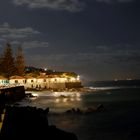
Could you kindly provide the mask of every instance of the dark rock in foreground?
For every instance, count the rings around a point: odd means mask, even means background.
[[[35,108],[37,107],[14,107],[8,106],[6,109],[5,118],[3,124],[3,126],[1,130],[0,137],[1,140],[10,139],[26,139],[30,138],[34,139],[40,139],[42,138],[48,140],[77,140],[77,139],[76,135],[72,133],[66,132],[57,128],[54,126],[50,126],[48,123],[47,115],[49,111],[48,107],[46,110],[40,109]]]

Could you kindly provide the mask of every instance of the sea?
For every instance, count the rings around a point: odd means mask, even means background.
[[[23,106],[33,106],[38,108],[42,108],[44,109],[49,107],[48,121],[50,125],[55,125],[56,127],[66,131],[71,132],[76,134],[79,140],[140,140],[140,85],[138,84],[124,84],[118,84],[114,85],[114,81],[111,85],[111,81],[109,84],[105,83],[101,83],[103,82],[97,83],[92,82],[85,85],[88,90],[72,91],[55,92],[51,91],[32,91],[30,92],[37,96],[29,99],[25,99],[18,103],[18,105]],[[103,105],[103,109],[98,111],[96,110],[86,114],[87,108],[92,108],[96,109],[99,105]],[[82,113],[77,113],[71,112],[67,114],[68,110],[72,110],[72,108],[76,110],[77,108],[81,110]]]

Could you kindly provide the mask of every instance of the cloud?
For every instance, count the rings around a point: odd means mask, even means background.
[[[11,27],[8,23],[3,23],[5,24],[0,25],[0,37],[6,39],[18,39],[30,37],[34,35],[40,34],[40,32],[35,30],[34,29],[30,27],[20,28],[15,28]]]
[[[53,53],[53,51],[52,51],[48,53],[47,51],[39,52],[40,51],[34,52],[27,52],[27,55],[34,56],[33,59],[33,61],[35,57],[38,60],[34,61],[39,64],[39,61],[43,63],[46,63],[52,66],[53,65],[61,65],[69,67],[77,67],[80,65],[89,65],[112,64],[125,64],[123,65],[129,64],[129,62],[133,63],[137,62],[135,60],[140,57],[140,47],[139,49],[138,45],[131,45],[125,44],[127,45],[109,45],[111,46],[103,45],[98,45],[93,47],[94,51],[84,51],[78,52],[72,53],[74,52],[64,53],[66,52]],[[31,47],[32,45],[23,45],[26,47],[29,46]],[[33,45],[33,46],[37,46],[35,45]],[[45,61],[42,60],[45,59]],[[49,49],[47,50],[49,51]],[[129,59],[130,61],[128,61]]]
[[[100,46],[96,46],[96,52],[90,51],[92,52],[86,52],[68,53],[64,53],[56,54],[55,52],[47,53],[48,54],[42,53],[35,53],[29,52],[31,53],[26,54],[28,62],[28,65],[30,65],[44,68],[45,67],[52,69],[63,71],[74,71],[80,74],[80,73],[85,75],[86,77],[98,79],[106,79],[114,77],[128,76],[127,72],[132,73],[137,72],[137,74],[139,74],[140,64],[140,50],[137,46],[131,45],[127,45],[121,46],[123,45],[111,46],[104,45]],[[121,74],[121,76],[118,75]]]
[[[102,52],[99,54],[97,54],[104,58],[105,62],[109,63],[113,63],[117,65],[121,64],[126,65],[132,65],[138,63],[140,63],[139,61],[140,55],[140,49],[138,45],[132,45],[127,44],[123,45],[118,45],[110,46],[106,47],[108,46],[102,47],[102,50],[104,51],[99,50]]]
[[[126,44],[122,45],[109,45],[111,46],[103,45],[98,45],[93,47],[94,49],[94,51],[88,52],[80,52],[74,56],[70,57],[71,59],[70,61],[72,62],[73,57],[77,63],[82,63],[92,64],[93,63],[97,65],[102,64],[113,64],[113,63],[117,65],[120,63],[125,65],[131,63],[135,64],[136,63],[140,63],[138,58],[140,58],[140,50],[139,45],[133,45]]]
[[[45,8],[55,10],[65,10],[71,12],[77,12],[83,10],[83,9],[85,5],[85,3],[80,0],[13,0],[14,4],[21,6],[22,5],[26,6],[30,8]]]
[[[4,38],[0,38],[0,42],[5,42],[5,39]]]
[[[120,54],[125,54],[139,52],[140,50],[139,45],[124,44],[118,44],[114,45],[98,45],[93,47],[94,51],[94,53],[99,54],[113,54],[111,53]]]
[[[44,48],[48,47],[48,42],[42,41],[26,41],[22,42],[16,41],[12,41],[11,44],[16,46],[20,45],[25,49],[39,48],[46,47]]]
[[[97,0],[95,1],[99,2],[112,3],[117,2],[121,3],[134,2],[136,0]]]
[[[116,0],[119,2],[134,2],[136,0]]]
[[[28,49],[37,48],[41,48],[45,47],[44,48],[48,47],[48,42],[44,41],[36,40],[34,40],[34,36],[40,34],[40,32],[30,27],[20,28],[16,28],[10,27],[12,26],[7,23],[3,23],[5,24],[0,24],[0,43],[3,45],[8,41],[6,40],[10,41],[11,45],[15,47],[19,46],[19,45],[23,47],[25,51]]]

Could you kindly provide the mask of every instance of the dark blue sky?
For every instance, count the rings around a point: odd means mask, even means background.
[[[4,44],[8,41],[10,41],[13,48],[20,44],[23,48],[27,65],[64,71],[74,71],[80,74],[82,79],[91,80],[109,80],[117,78],[119,79],[134,78],[140,78],[140,4],[139,0],[9,0],[0,0],[0,51],[2,52]]]

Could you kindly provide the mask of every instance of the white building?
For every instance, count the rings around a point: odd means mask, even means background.
[[[5,84],[9,84],[9,83],[8,79],[2,76],[0,76],[0,85],[1,87],[7,85]]]
[[[36,88],[37,80],[37,79],[31,76],[25,76],[25,84],[24,85],[25,89],[30,88],[35,89]]]
[[[10,77],[9,83],[15,85],[22,85],[26,88],[24,89],[63,89],[71,87],[77,87],[78,84],[78,86],[81,85],[76,83],[80,83],[80,82],[79,78],[70,76],[68,77],[61,75],[41,75],[37,77],[36,78],[31,76],[23,76],[25,77],[18,76],[14,76]],[[2,84],[2,81],[1,82]]]
[[[9,82],[10,84],[17,85],[24,85],[25,83],[25,78],[24,77],[15,75],[16,76],[11,76]]]
[[[42,75],[41,75],[36,78],[37,83],[36,81],[36,87],[40,89],[43,89],[41,88],[46,89],[47,87],[47,81],[46,76]]]

